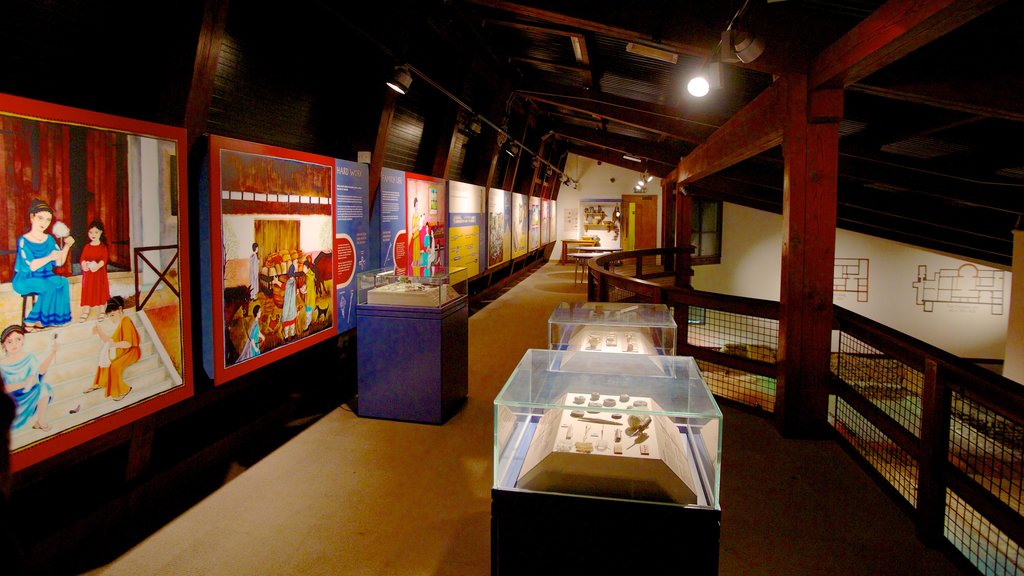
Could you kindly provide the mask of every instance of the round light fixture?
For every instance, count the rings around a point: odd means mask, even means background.
[[[707,79],[702,76],[696,76],[689,81],[687,85],[687,91],[692,95],[696,97],[704,97],[710,92],[710,85]]]

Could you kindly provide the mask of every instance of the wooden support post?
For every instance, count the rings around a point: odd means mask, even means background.
[[[783,119],[783,153],[785,161],[783,219],[782,273],[780,289],[780,311],[777,395],[775,409],[777,427],[783,435],[791,437],[820,437],[827,433],[827,387],[830,377],[829,365],[832,318],[832,284],[835,248],[838,154],[838,122],[810,122],[810,101],[806,76],[793,74],[783,78],[783,92],[778,113]],[[830,91],[829,98],[841,98],[839,91]],[[835,109],[828,105],[814,108]]]
[[[948,459],[950,422],[951,392],[941,381],[936,361],[926,358],[922,391],[921,443],[921,453],[919,461],[917,516],[917,532],[922,541],[931,546],[937,546],[943,539],[946,486],[945,470]]]

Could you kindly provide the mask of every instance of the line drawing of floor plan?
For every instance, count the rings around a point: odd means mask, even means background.
[[[850,292],[855,293],[858,302],[868,302],[869,258],[835,258],[834,264],[833,287],[833,292]]]
[[[933,312],[935,303],[988,305],[992,315],[1003,315],[1005,271],[991,269],[981,269],[972,264],[964,264],[957,268],[942,268],[929,279],[926,265],[918,265],[917,280],[912,284],[916,291],[916,304],[922,306],[924,312]]]

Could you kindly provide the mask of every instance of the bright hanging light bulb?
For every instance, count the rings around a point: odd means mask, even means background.
[[[706,78],[698,75],[690,80],[687,85],[687,91],[692,95],[696,97],[704,97],[710,92],[710,84]]]

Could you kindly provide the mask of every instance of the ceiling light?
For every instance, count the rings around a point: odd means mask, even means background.
[[[692,96],[699,97],[704,97],[710,92],[710,84],[707,78],[702,75],[697,75],[690,80],[687,85],[687,90]]]
[[[629,154],[623,154],[622,158],[633,162],[642,162],[642,159],[635,156],[633,156]]]
[[[412,78],[409,68],[405,65],[395,66],[393,77],[385,84],[399,94],[406,94],[410,87]]]

